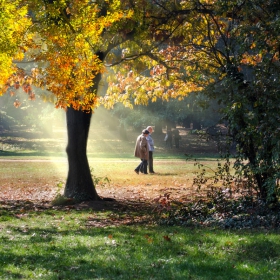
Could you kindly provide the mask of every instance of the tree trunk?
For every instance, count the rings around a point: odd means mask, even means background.
[[[158,122],[157,120],[155,124],[154,135],[161,136],[163,134],[162,129],[162,120],[159,120]]]
[[[64,194],[67,198],[72,198],[78,201],[93,200],[101,200],[96,191],[91,174],[86,152],[87,152],[87,143],[90,125],[91,118],[92,114],[86,112],[75,110],[71,107],[66,111],[67,128],[68,138],[68,142],[66,150],[68,158],[68,174]]]

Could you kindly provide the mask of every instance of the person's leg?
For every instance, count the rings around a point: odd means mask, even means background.
[[[136,167],[134,171],[138,174],[139,174],[139,171],[143,172],[141,170],[143,162],[142,163],[142,159],[141,158],[141,163]]]
[[[141,159],[141,163],[139,171],[142,173],[144,173],[144,162],[143,161],[145,160]]]
[[[144,174],[148,174],[147,169],[147,160],[144,159],[143,162],[143,172]]]
[[[148,163],[149,169],[149,173],[154,173],[153,166],[153,152],[151,151],[149,151],[149,159]]]

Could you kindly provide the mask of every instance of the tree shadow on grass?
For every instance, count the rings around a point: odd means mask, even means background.
[[[39,215],[43,212],[46,214],[56,211],[64,212],[75,211],[80,211],[89,212],[87,211],[98,212],[111,213],[111,219],[106,218],[97,218],[88,220],[87,226],[103,227],[115,225],[115,226],[136,224],[151,223],[153,219],[153,210],[155,209],[156,205],[149,202],[141,202],[126,200],[105,199],[101,201],[87,201],[77,204],[62,206],[53,206],[50,201],[12,200],[0,201],[0,221],[6,221],[15,218],[21,218],[31,213],[34,215],[38,214]]]
[[[52,206],[49,201],[8,200],[10,201],[0,201],[0,221],[7,221],[5,230],[1,232],[0,245],[0,278],[21,279],[137,279],[264,279],[275,279],[280,275],[275,268],[274,261],[280,258],[280,243],[272,240],[264,239],[264,235],[252,232],[240,231],[234,232],[204,228],[188,227],[173,227],[159,226],[153,223],[152,216],[154,205],[149,203],[131,201],[107,200],[96,202],[89,201],[78,204],[65,206]],[[39,227],[34,220],[28,220],[35,216],[47,220]],[[230,234],[238,236],[238,241],[224,240]],[[20,219],[23,223],[16,223],[14,219]],[[247,238],[250,234],[254,234],[254,239]],[[72,220],[77,221],[77,226]]]
[[[211,235],[208,230],[202,231],[177,228],[170,241],[164,237],[172,232],[172,230],[157,226],[148,228],[128,226],[99,228],[86,228],[61,230],[60,228],[50,225],[45,228],[34,227],[27,232],[23,232],[18,228],[10,227],[11,234],[15,236],[14,238],[5,238],[5,247],[1,250],[5,250],[5,254],[1,255],[0,275],[13,279],[32,279],[40,277],[46,279],[154,279],[277,279],[267,271],[257,269],[259,265],[264,269],[264,262],[260,256],[253,260],[241,254],[242,248],[226,253],[223,258],[217,254],[215,246],[219,237],[223,237],[223,233],[217,232]],[[250,249],[259,254],[258,248],[262,248],[267,245],[267,241],[258,239]],[[276,246],[274,253],[279,251],[279,246],[270,241],[270,246]],[[256,269],[246,269],[245,264]],[[273,257],[280,257],[278,253]],[[269,259],[269,254],[265,257]],[[15,248],[19,248],[18,252]]]

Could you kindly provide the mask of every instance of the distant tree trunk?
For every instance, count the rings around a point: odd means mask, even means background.
[[[165,124],[166,122],[166,130],[169,131],[170,130],[171,132],[172,128],[176,128],[176,123],[174,121],[170,120],[166,120]]]
[[[95,188],[91,174],[86,152],[87,150],[87,143],[90,125],[91,118],[92,114],[81,111],[75,110],[70,107],[66,113],[67,126],[68,138],[68,144],[66,150],[68,158],[68,174],[65,188],[64,195],[69,198],[73,198],[79,201],[90,200],[100,200]]]
[[[162,120],[157,120],[159,121],[156,121],[155,125],[154,134],[159,136],[162,135],[163,131],[162,133]]]

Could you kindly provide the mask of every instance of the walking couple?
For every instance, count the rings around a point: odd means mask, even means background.
[[[141,159],[141,163],[136,167],[134,171],[138,174],[140,172],[144,174],[148,174],[147,170],[149,165],[149,173],[151,174],[155,173],[153,169],[153,160],[154,142],[151,136],[153,129],[151,126],[149,126],[141,132],[143,133],[137,137],[134,154],[136,158],[137,157]]]

